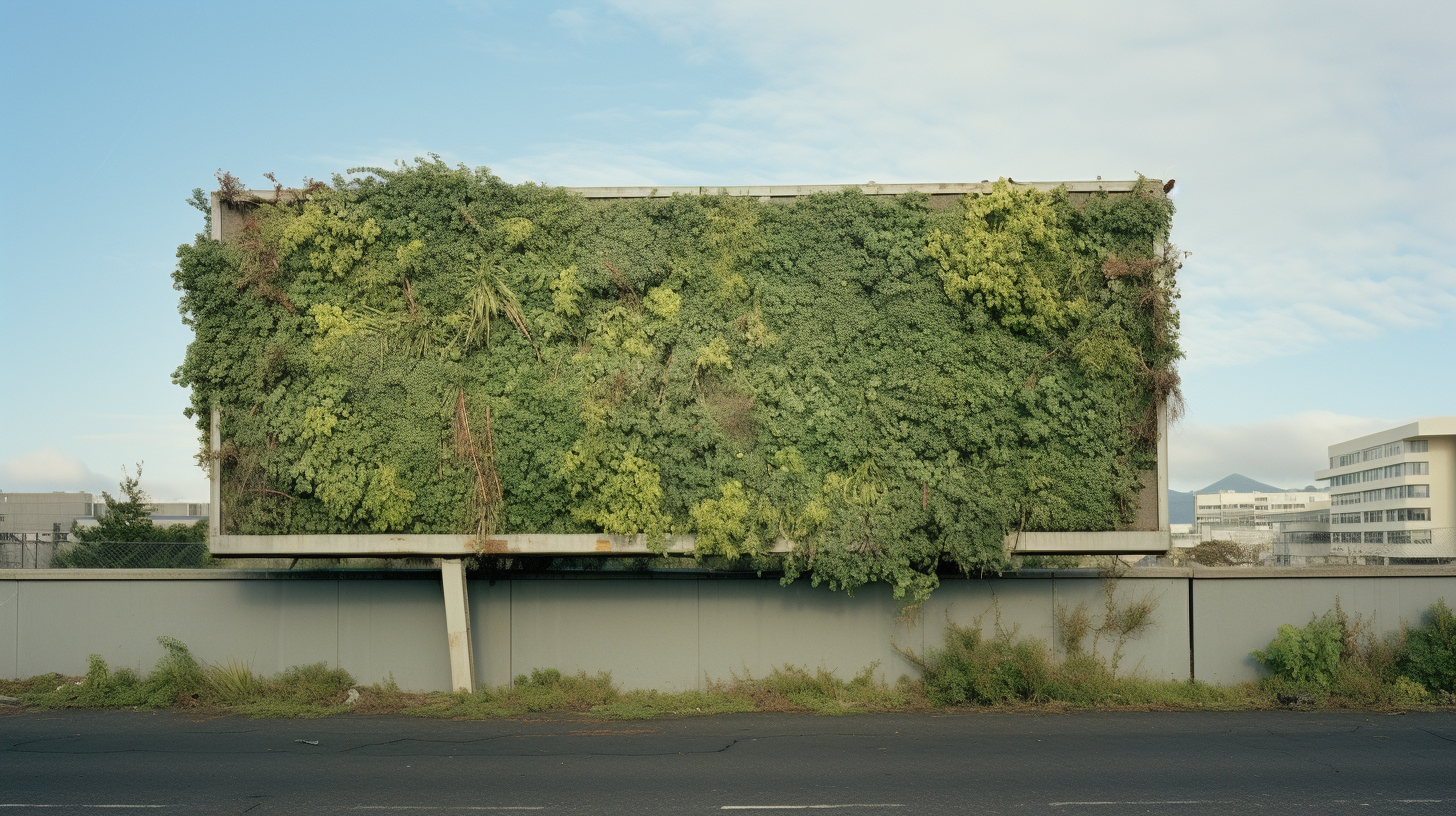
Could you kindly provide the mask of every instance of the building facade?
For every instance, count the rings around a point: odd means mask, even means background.
[[[1268,492],[1247,492],[1221,491],[1216,494],[1198,494],[1195,498],[1195,525],[1200,528],[1254,528],[1267,525],[1277,517],[1288,513],[1320,510],[1329,507],[1330,496],[1322,492],[1296,491]]]
[[[1330,493],[1329,551],[1332,556],[1371,556],[1398,562],[1456,558],[1456,458],[1456,416],[1425,418],[1391,429],[1328,446],[1329,467],[1315,473],[1316,479],[1328,482]]]

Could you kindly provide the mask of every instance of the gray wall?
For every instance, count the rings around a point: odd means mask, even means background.
[[[622,687],[683,690],[748,674],[759,677],[784,664],[835,670],[844,679],[877,662],[876,676],[892,681],[916,669],[895,647],[921,654],[940,643],[947,622],[979,626],[991,636],[996,626],[1055,644],[1057,607],[1074,608],[1082,602],[1100,619],[1105,584],[1094,575],[1071,571],[1032,577],[944,581],[915,621],[896,620],[897,606],[884,586],[865,587],[851,596],[801,582],[783,588],[773,579],[729,579],[694,576],[554,578],[469,581],[473,641],[478,682],[498,686],[534,668],[553,667],[566,672],[610,670]],[[442,689],[450,684],[442,590],[436,573],[278,573],[235,571],[16,571],[0,572],[0,677],[84,673],[88,654],[101,654],[113,666],[148,670],[162,654],[157,635],[179,637],[205,662],[244,662],[262,674],[320,660],[349,670],[363,684],[393,676],[403,689]],[[1118,603],[1146,596],[1157,602],[1154,625],[1125,648],[1120,670],[1153,678],[1228,683],[1256,679],[1260,672],[1248,651],[1266,646],[1281,623],[1301,624],[1332,607],[1338,595],[1344,610],[1372,618],[1377,631],[1415,621],[1440,596],[1456,604],[1456,569],[1386,569],[1375,575],[1311,575],[1311,571],[1211,571],[1145,570],[1114,585]]]

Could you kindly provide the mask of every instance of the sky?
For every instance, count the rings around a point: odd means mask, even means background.
[[[426,155],[491,170],[507,180],[571,186],[959,182],[1010,177],[1021,180],[1176,178],[1173,242],[1191,254],[1180,274],[1185,414],[1170,435],[1171,487],[1194,490],[1234,471],[1280,487],[1309,485],[1330,444],[1423,416],[1456,414],[1456,4],[1445,2],[881,2],[466,2],[37,3],[0,0],[0,375],[0,490],[115,490],[123,469],[144,463],[143,485],[157,500],[207,498],[185,391],[170,382],[189,340],[171,283],[176,247],[202,229],[202,216],[183,201],[222,167],[259,188],[270,170],[285,184]]]

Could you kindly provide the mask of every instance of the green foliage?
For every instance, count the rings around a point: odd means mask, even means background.
[[[119,487],[125,501],[103,492],[106,510],[93,528],[73,523],[71,532],[77,543],[56,553],[52,563],[55,568],[190,568],[211,566],[211,561],[206,543],[208,526],[205,520],[189,525],[158,526],[151,519],[151,501],[140,485],[142,469],[138,463],[135,477],[125,473]]]
[[[139,709],[208,708],[257,717],[301,717],[320,716],[342,712],[341,699],[354,680],[346,671],[328,668],[325,663],[291,668],[273,679],[258,678],[246,665],[234,662],[209,667],[198,662],[184,643],[172,637],[158,637],[165,653],[148,675],[142,677],[126,667],[113,672],[99,655],[91,655],[87,676],[76,684],[62,682],[51,691],[50,682],[34,684],[24,698],[27,705],[38,708]]]
[[[1281,705],[1340,707],[1419,707],[1432,702],[1431,691],[1440,692],[1440,672],[1445,670],[1448,679],[1453,671],[1450,644],[1443,655],[1439,646],[1432,648],[1431,635],[1440,640],[1443,599],[1427,611],[1427,625],[1410,631],[1403,627],[1377,638],[1372,620],[1345,613],[1337,599],[1334,608],[1302,629],[1281,625],[1279,635],[1266,651],[1253,653],[1256,658],[1272,667],[1274,674],[1261,680],[1261,689],[1275,697]],[[1450,611],[1445,611],[1449,638]],[[1435,668],[1435,674],[1423,669]]]
[[[162,636],[157,639],[164,649],[164,654],[150,674],[143,679],[127,667],[111,672],[106,662],[98,655],[91,655],[89,668],[85,680],[75,685],[62,685],[56,690],[29,702],[45,708],[123,708],[160,709],[169,708],[196,697],[206,684],[204,672],[185,645],[173,638]]]
[[[980,626],[962,627],[951,624],[946,629],[946,646],[930,650],[922,664],[924,681],[928,698],[937,705],[990,704],[1017,701],[1044,702],[1051,672],[1050,656],[1044,643],[1034,639],[1015,640],[1013,632],[1001,631],[991,640],[983,638]]]
[[[1332,682],[1338,668],[1343,646],[1343,632],[1338,619],[1331,613],[1325,613],[1302,628],[1287,624],[1279,626],[1277,636],[1265,650],[1255,650],[1250,654],[1262,664],[1267,665],[1276,677],[1290,682],[1325,686]]]
[[[906,604],[918,603],[935,588],[937,569],[999,570],[1007,564],[1002,540],[1012,530],[1111,530],[1130,521],[1155,449],[1148,425],[1157,401],[1176,394],[1175,259],[1157,249],[1166,239],[1173,206],[1155,186],[1083,199],[998,184],[990,195],[934,210],[925,196],[871,197],[855,191],[807,196],[785,206],[716,194],[594,203],[560,189],[507,184],[483,169],[452,168],[434,159],[315,187],[275,203],[241,201],[244,228],[225,245],[203,238],[178,249],[180,309],[196,336],[174,379],[190,389],[200,433],[214,402],[223,408],[225,530],[240,533],[405,532],[641,532],[656,546],[675,533],[697,535],[700,557],[762,559],[780,539],[793,547],[782,563],[786,581],[803,576],[845,590],[884,580]]]
[[[1441,597],[1423,616],[1422,625],[1409,631],[1406,636],[1404,652],[1399,661],[1400,670],[1412,680],[1433,691],[1443,691],[1449,694],[1456,694],[1456,616]]]

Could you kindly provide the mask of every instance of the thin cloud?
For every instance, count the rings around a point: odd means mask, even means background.
[[[1169,437],[1170,485],[1177,490],[1198,489],[1233,473],[1239,473],[1265,483],[1283,487],[1298,487],[1313,483],[1313,472],[1328,467],[1327,450],[1329,445],[1397,426],[1399,422],[1386,419],[1345,415],[1321,410],[1312,410],[1256,422],[1220,426],[1185,423],[1174,427]]]
[[[66,491],[84,491],[97,492],[111,482],[116,481],[94,472],[83,460],[51,447],[19,453],[0,464],[0,489],[11,493]]]
[[[731,54],[761,76],[757,89],[709,102],[700,118],[650,144],[554,146],[550,152],[514,158],[509,164],[578,177],[582,168],[633,168],[633,183],[976,180],[1007,175],[1027,179],[1131,176],[1135,171],[1183,179],[1174,240],[1195,252],[1183,272],[1185,333],[1189,369],[1244,365],[1273,356],[1304,353],[1336,339],[1367,339],[1446,323],[1456,316],[1456,242],[1447,228],[1456,211],[1447,193],[1456,176],[1448,157],[1456,147],[1456,60],[1440,33],[1456,25],[1456,13],[1447,5],[1410,3],[1381,7],[1246,3],[1193,7],[1132,3],[1115,6],[1062,3],[1027,5],[799,3],[669,3],[622,1],[616,8],[685,51]]]

